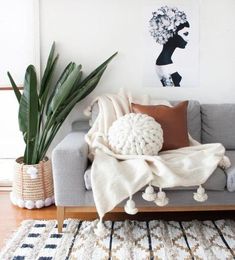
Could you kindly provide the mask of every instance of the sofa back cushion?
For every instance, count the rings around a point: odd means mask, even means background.
[[[77,132],[77,131],[82,132],[86,132],[88,131],[90,127],[89,125],[89,121],[87,120],[77,120],[73,122],[72,125],[72,131]]]
[[[202,129],[202,143],[222,143],[226,149],[235,149],[235,104],[202,104],[201,107]]]
[[[199,142],[201,142],[201,119],[200,108],[200,104],[198,101],[194,100],[189,100],[187,112],[187,119],[188,131],[193,138]],[[99,111],[98,105],[96,102],[92,107],[92,112],[91,116],[90,125],[92,126],[94,122],[98,115]],[[182,101],[171,101],[170,103],[174,106],[181,102]],[[155,99],[151,100],[151,104],[154,105],[154,100]]]
[[[187,119],[188,131],[189,133],[196,141],[201,142],[201,119],[200,108],[200,104],[198,101],[194,100],[189,100],[187,112]],[[182,101],[171,101],[171,104],[175,106],[177,104]]]

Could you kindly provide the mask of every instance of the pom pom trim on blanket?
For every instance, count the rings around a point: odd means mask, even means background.
[[[142,195],[143,199],[147,201],[154,201],[157,197],[157,195],[155,191],[154,190],[154,189],[150,183],[146,188],[144,193]]]

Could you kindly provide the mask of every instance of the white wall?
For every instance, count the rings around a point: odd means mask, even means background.
[[[148,93],[156,97],[167,99],[197,99],[202,102],[213,103],[235,102],[235,0],[200,0],[200,83],[198,88],[150,88],[142,85],[143,59],[144,50],[143,27],[143,11],[146,4],[157,3],[157,0],[63,0],[40,0],[41,38],[41,50],[42,66],[44,67],[51,43],[55,40],[57,44],[57,49],[60,54],[60,61],[59,66],[61,70],[71,59],[82,64],[84,72],[88,73],[114,52],[119,51],[118,56],[113,60],[96,90],[92,93],[80,107],[84,107],[95,95],[105,92],[115,92],[121,87],[139,94]],[[75,109],[62,132],[68,128],[71,120],[77,116],[77,109]]]

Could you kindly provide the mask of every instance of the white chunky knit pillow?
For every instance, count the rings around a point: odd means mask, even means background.
[[[109,129],[108,134],[108,139],[110,147],[112,151],[118,154],[127,155],[157,155],[160,150],[161,150],[163,142],[163,132],[160,124],[156,122],[153,118],[145,114],[135,113],[130,113],[123,116],[116,120]]]

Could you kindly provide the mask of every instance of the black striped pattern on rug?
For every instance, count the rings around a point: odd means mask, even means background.
[[[193,221],[185,222],[154,220],[152,221],[126,221],[122,222],[118,221],[106,221],[105,224],[107,231],[106,235],[102,237],[97,237],[94,233],[97,221],[90,222],[70,219],[65,221],[63,227],[63,233],[58,234],[56,221],[24,221],[0,254],[0,260],[35,260],[59,260],[63,259],[67,260],[80,259],[122,259],[127,260],[152,259],[206,259],[210,260],[219,259],[235,259],[235,221],[229,220],[205,221]]]

